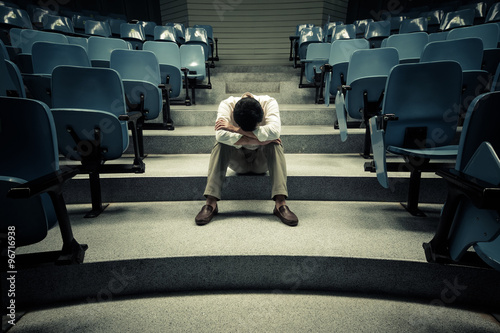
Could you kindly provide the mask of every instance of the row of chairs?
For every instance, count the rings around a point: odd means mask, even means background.
[[[92,36],[87,39],[66,36],[61,34],[45,32],[34,30],[18,30],[12,29],[13,35],[12,41],[16,40],[17,51],[12,51],[12,46],[7,46],[9,57],[14,58],[25,78],[31,92],[39,99],[50,105],[50,97],[44,87],[29,83],[32,77],[42,74],[46,74],[59,63],[64,64],[69,61],[73,65],[79,57],[72,59],[63,52],[59,53],[53,52],[50,59],[38,48],[33,46],[40,42],[48,42],[82,47],[86,53],[83,57],[88,57],[91,65],[95,67],[110,67],[111,53],[115,49],[128,50],[132,47],[123,39]],[[145,41],[142,51],[148,50],[155,54],[159,63],[161,74],[161,83],[169,85],[169,96],[171,100],[179,97],[184,86],[186,95],[182,103],[188,104],[195,103],[195,89],[211,89],[209,64],[205,60],[203,46],[186,44],[180,47],[176,44],[153,41]],[[60,45],[60,50],[75,50],[75,48],[67,48]],[[192,92],[192,99],[189,94],[190,87]],[[78,64],[87,64],[84,60]],[[49,70],[42,66],[50,66]],[[19,31],[19,35],[14,34]],[[207,79],[209,83],[204,83]]]
[[[343,39],[363,38],[369,40],[371,47],[380,47],[383,40],[394,34],[403,34],[417,32],[423,32],[434,33],[431,38],[441,39],[445,38],[436,32],[447,32],[457,28],[471,26],[484,23],[500,22],[500,2],[493,5],[485,15],[486,4],[482,3],[476,6],[464,8],[444,14],[443,10],[439,10],[423,13],[419,16],[410,18],[405,16],[389,17],[385,20],[376,21],[372,19],[355,20],[353,24],[343,24],[343,22],[334,22],[328,23],[323,27],[316,26],[313,24],[297,24],[295,34],[290,36],[290,55],[289,59],[294,61],[294,67],[297,67],[297,61],[304,59],[307,47],[309,43],[328,42],[330,43],[336,40]],[[479,22],[473,19],[479,15],[483,20]],[[431,27],[436,25],[440,27],[434,29]],[[496,43],[500,43],[500,38],[499,36]]]
[[[72,13],[72,18],[55,13],[43,8],[36,8],[42,13],[37,16],[38,26],[32,24],[33,19],[22,9],[0,5],[0,14],[1,19],[0,26],[3,30],[2,39],[6,44],[10,44],[7,33],[11,28],[28,29],[34,29],[62,33],[69,36],[80,37],[96,36],[121,38],[130,42],[134,49],[141,49],[144,42],[148,40],[159,40],[176,42],[179,46],[183,44],[195,44],[203,46],[207,60],[211,59],[211,66],[215,67],[215,61],[219,61],[218,50],[218,39],[214,35],[212,26],[207,24],[199,24],[186,28],[180,23],[167,23],[163,25],[158,25],[154,22],[136,20],[128,22],[121,18],[96,16],[92,17]]]
[[[441,52],[441,57],[450,57],[459,61],[466,71],[476,71],[475,81],[481,82],[485,85],[495,73],[500,59],[500,50],[497,46],[497,42],[500,31],[500,27],[495,24],[484,24],[482,25],[455,29],[447,33],[446,40],[432,41],[430,35],[424,32],[392,35],[383,42],[382,47],[391,47],[397,49],[400,63],[420,61],[425,47],[430,44],[435,43],[433,52]],[[353,51],[357,49],[370,48],[369,42],[364,39],[352,39],[348,40],[338,40],[331,43],[312,43],[307,46],[307,57],[301,61],[301,74],[299,87],[311,87],[316,88],[316,94],[315,103],[323,102],[323,87],[324,81],[321,69],[325,64],[333,65],[331,78],[326,79],[326,84],[330,83],[325,92],[328,104],[330,94],[335,96],[338,86],[345,83],[349,61]],[[480,38],[482,45],[476,42],[474,47],[470,49],[465,48],[457,49],[460,44],[455,44],[448,41],[475,37]],[[477,84],[468,84],[469,90],[463,95],[470,96]],[[427,60],[430,53],[426,52]],[[304,78],[309,82],[304,84]]]

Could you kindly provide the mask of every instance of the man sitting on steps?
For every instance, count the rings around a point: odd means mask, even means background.
[[[204,225],[210,222],[218,212],[217,201],[221,200],[221,193],[228,166],[236,172],[242,174],[249,173],[262,174],[269,171],[272,187],[272,198],[275,202],[274,213],[284,224],[295,227],[298,223],[298,217],[286,206],[286,200],[288,196],[287,185],[286,163],[283,148],[280,137],[281,125],[278,103],[274,98],[267,96],[255,96],[246,92],[242,97],[230,97],[220,103],[215,128],[217,141],[211,153],[206,188],[204,194],[206,198],[206,203],[195,218],[197,225]]]

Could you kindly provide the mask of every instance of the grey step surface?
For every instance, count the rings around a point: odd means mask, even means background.
[[[390,189],[385,189],[379,184],[374,173],[364,171],[365,159],[356,154],[285,154],[287,163],[289,197],[298,200],[380,201],[401,202],[406,201],[408,190],[409,172],[390,172]],[[120,202],[190,200],[199,200],[203,199],[210,154],[150,154],[144,160],[146,171],[142,174],[101,174],[103,200],[109,202]],[[238,175],[229,169],[223,188],[223,199],[233,200],[258,199],[265,200],[270,198],[270,181],[268,175]],[[446,182],[429,171],[422,174],[420,202],[443,203],[446,196]],[[82,174],[68,181],[64,188],[65,199],[70,203],[83,203],[90,202],[88,175]],[[131,155],[119,160],[107,162],[111,164],[132,164]],[[62,161],[62,164],[74,165],[79,163]],[[399,158],[390,158],[389,161],[403,161]]]
[[[220,201],[219,213],[209,225],[197,227],[193,219],[204,202],[115,203],[96,219],[86,219],[82,217],[87,205],[68,205],[75,238],[81,243],[88,244],[85,263],[80,265],[56,267],[49,265],[21,270],[16,277],[16,303],[19,309],[32,306],[46,308],[69,301],[78,304],[123,300],[131,297],[166,296],[176,292],[265,291],[276,293],[311,292],[349,293],[352,297],[396,298],[426,304],[443,304],[441,308],[468,307],[472,309],[492,309],[499,296],[498,281],[500,273],[493,270],[456,266],[446,266],[426,263],[421,243],[430,241],[438,222],[441,205],[427,204],[422,207],[428,215],[426,219],[410,216],[396,203],[316,202],[289,200],[288,204],[300,219],[298,227],[288,227],[272,215],[272,201]],[[59,250],[61,243],[60,231],[54,228],[43,242],[19,249],[17,256],[44,251]],[[459,295],[450,300],[449,283],[459,286]]]

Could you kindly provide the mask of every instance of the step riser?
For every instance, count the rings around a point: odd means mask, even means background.
[[[322,110],[311,110],[306,107],[302,110],[294,111],[281,111],[280,115],[282,126],[297,126],[306,125],[310,126],[317,125],[328,126],[333,126],[335,122],[334,108]],[[217,111],[208,111],[184,110],[177,108],[171,111],[171,117],[174,123],[174,126],[209,126],[215,123],[217,116]],[[161,122],[161,117],[152,123],[156,123]]]
[[[393,178],[392,189],[383,189],[374,177],[310,177],[294,176],[287,179],[290,200],[348,201],[370,201],[403,202],[407,200],[409,179],[403,178]],[[146,177],[142,178],[101,178],[103,202],[137,202],[160,201],[193,201],[204,200],[203,194],[206,184],[207,177]],[[224,200],[270,200],[272,195],[269,176],[231,176],[226,179],[222,194]],[[433,203],[444,203],[447,189],[445,182],[441,179],[424,179],[421,182],[420,202]],[[88,179],[73,179],[67,182],[64,191],[64,196],[67,203],[90,203],[90,193]]]
[[[282,135],[281,137],[286,153],[331,154],[357,153],[361,152],[364,142],[364,134],[350,135],[346,142],[341,142],[339,135],[328,135]],[[200,136],[152,136],[144,138],[144,148],[146,154],[210,154],[215,143],[215,134],[214,137]],[[130,145],[126,153],[133,154],[133,149]]]

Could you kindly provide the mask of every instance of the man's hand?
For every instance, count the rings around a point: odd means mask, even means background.
[[[216,121],[215,128],[216,132],[218,130],[225,130],[231,132],[238,133],[239,129],[238,127],[234,126],[231,124],[225,119],[221,118]]]
[[[262,145],[267,145],[273,143],[281,145],[282,143],[281,139],[279,137],[278,139],[266,141],[260,142],[259,140],[259,144]]]

